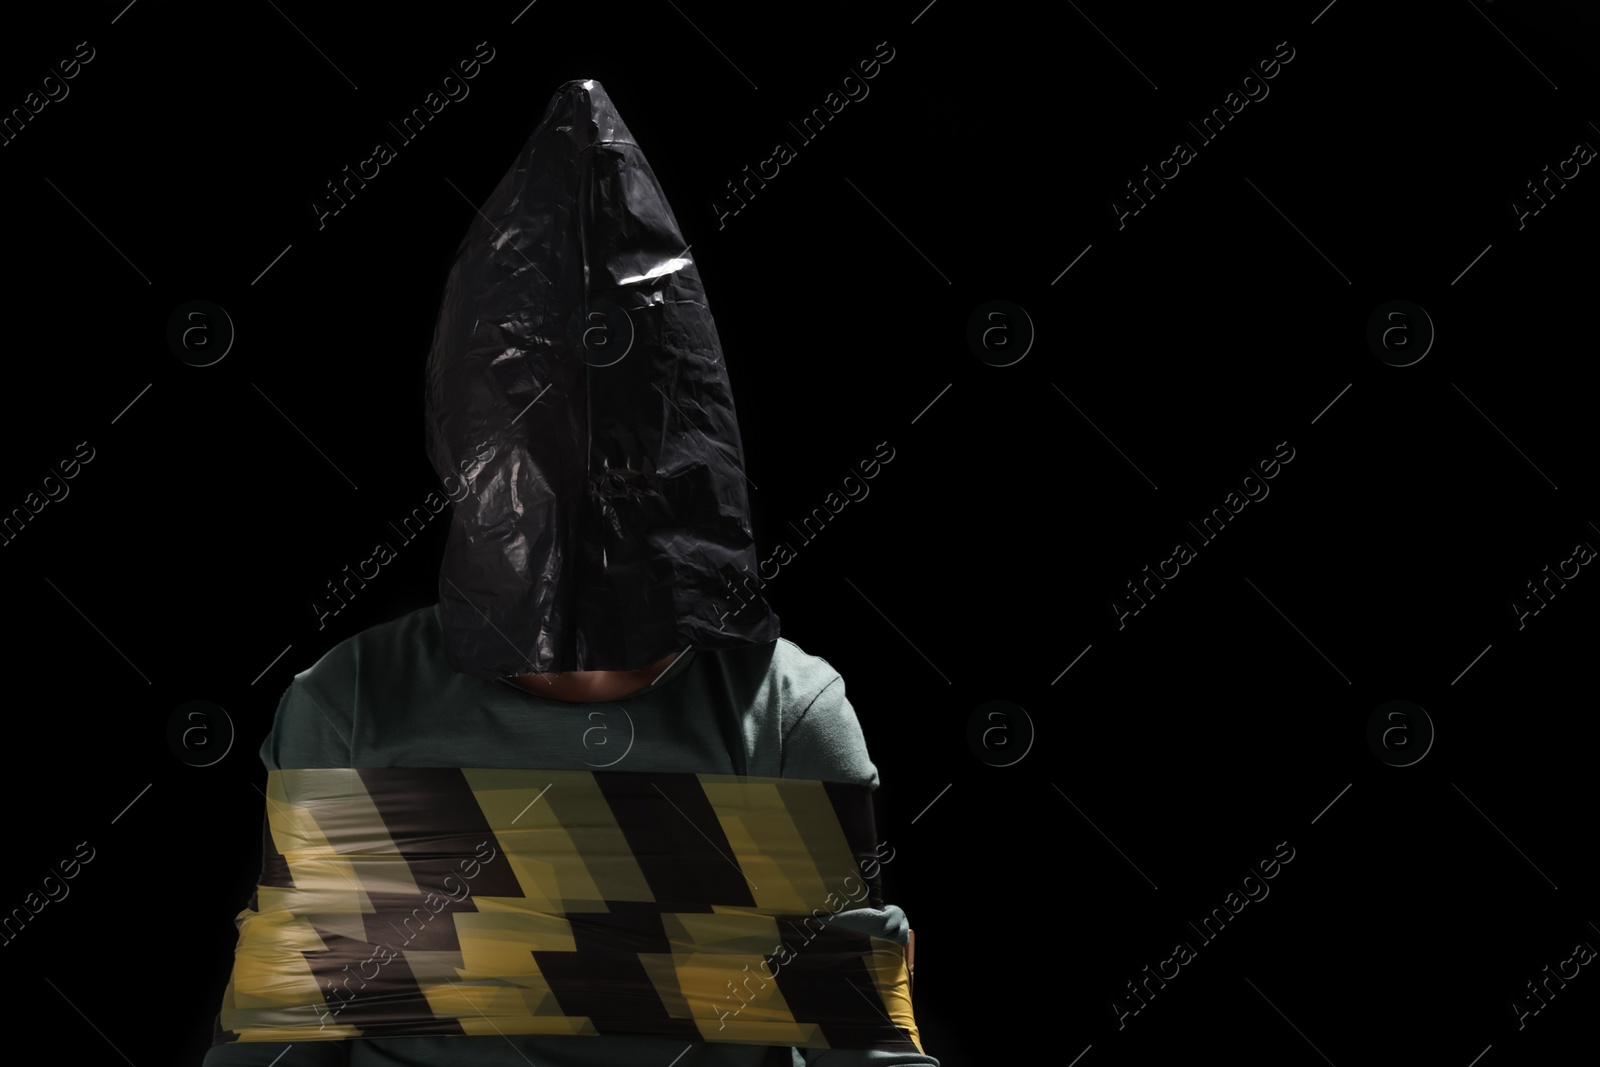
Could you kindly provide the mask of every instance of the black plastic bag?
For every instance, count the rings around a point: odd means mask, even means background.
[[[458,671],[488,678],[535,672],[641,669],[686,646],[712,649],[772,641],[780,622],[759,594],[748,604],[729,587],[756,574],[743,455],[726,365],[697,269],[655,175],[600,84],[586,79],[561,85],[514,165],[480,208],[449,274],[427,369],[428,451],[455,506],[441,571],[440,594],[448,657]]]

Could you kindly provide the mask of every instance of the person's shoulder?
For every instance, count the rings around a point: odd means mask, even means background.
[[[835,693],[842,699],[844,684],[839,671],[824,657],[807,652],[790,639],[779,637],[775,643],[774,672],[784,689],[787,704],[794,707],[797,712],[803,712],[824,693]]]
[[[748,703],[764,708],[786,723],[794,720],[829,687],[842,689],[842,680],[838,671],[823,657],[809,653],[787,638],[780,637],[772,641],[710,652],[721,666],[733,690],[741,694]]]
[[[357,701],[369,702],[388,685],[403,688],[414,683],[435,659],[439,642],[437,618],[431,605],[373,626],[338,642],[311,665],[294,676],[281,699],[269,733],[262,743],[260,755],[268,769],[348,766],[355,755],[356,726],[361,714]]]
[[[404,671],[414,671],[424,664],[432,662],[440,646],[440,629],[435,605],[431,604],[369,627],[338,642],[309,667],[295,675],[291,688],[298,687],[324,708],[333,709],[348,706],[362,676],[393,677]]]
[[[878,774],[868,752],[857,714],[846,694],[845,683],[839,671],[825,657],[808,652],[792,641],[780,637],[774,644],[771,673],[775,690],[782,694],[780,715],[781,776],[857,784],[875,789],[879,783]]]

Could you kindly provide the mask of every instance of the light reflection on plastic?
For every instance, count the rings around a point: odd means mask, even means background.
[[[690,260],[686,258],[674,258],[664,262],[643,275],[626,278],[622,279],[618,284],[624,285],[653,279],[668,273],[679,270],[689,265]]]

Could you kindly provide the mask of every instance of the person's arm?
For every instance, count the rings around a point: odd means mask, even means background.
[[[871,761],[857,716],[845,695],[844,681],[835,674],[787,729],[783,743],[781,777],[848,782],[878,788],[878,771]],[[805,1067],[939,1067],[938,1059],[913,1051],[833,1049],[804,1049]],[[863,907],[840,911],[829,921],[845,928],[908,945],[910,929],[906,916],[898,906],[886,902],[882,909]]]
[[[281,699],[272,728],[260,747],[260,758],[268,771],[284,767],[342,767],[350,764],[349,724],[323,708],[308,692],[301,676],[297,677]],[[303,1042],[230,1042],[208,1048],[200,1067],[270,1067],[282,1058],[280,1067],[348,1067],[350,1046],[347,1040]],[[256,908],[255,893],[235,924]],[[220,1014],[215,1024],[220,1031]]]

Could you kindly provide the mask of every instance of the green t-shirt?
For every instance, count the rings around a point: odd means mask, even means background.
[[[877,787],[879,779],[839,672],[786,639],[729,650],[687,650],[645,690],[610,702],[573,703],[543,698],[509,681],[478,678],[456,672],[446,658],[437,606],[429,606],[346,639],[292,680],[259,753],[265,768],[484,767],[708,773],[839,781]],[[813,1067],[939,1067],[929,1055],[874,1050],[798,1049],[625,1037],[507,1035],[378,1038],[293,1043],[230,1043],[209,1049],[201,1067],[501,1067]],[[889,905],[838,912],[832,923],[905,944],[909,926],[901,908]]]

